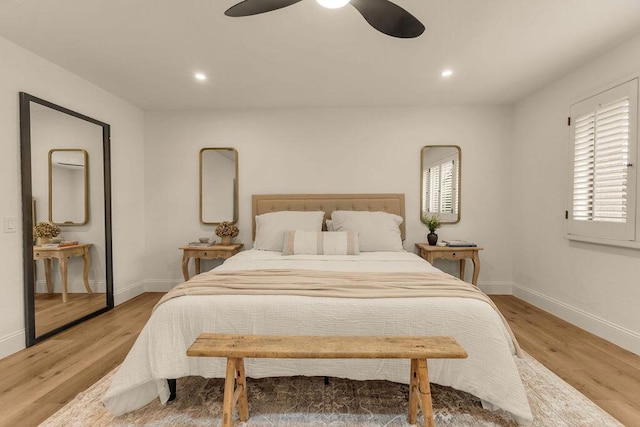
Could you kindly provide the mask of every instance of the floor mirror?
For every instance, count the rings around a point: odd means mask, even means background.
[[[114,307],[113,293],[111,231],[110,128],[108,124],[21,91],[19,95],[22,191],[24,279],[26,345],[29,346]]]

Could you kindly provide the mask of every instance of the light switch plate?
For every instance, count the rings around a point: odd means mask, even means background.
[[[4,217],[4,233],[15,233],[16,231],[16,218],[14,217]]]

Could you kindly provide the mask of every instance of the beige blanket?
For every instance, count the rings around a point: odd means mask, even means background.
[[[188,281],[177,286],[165,295],[155,306],[154,311],[160,304],[177,297],[191,295],[290,295],[320,297],[351,298],[403,298],[426,297],[453,297],[477,299],[490,305],[500,316],[513,341],[516,352],[520,356],[521,350],[506,320],[492,301],[476,287],[445,273],[439,272],[385,273],[342,272],[290,269],[263,269],[257,270],[222,271],[213,270],[207,273],[198,275]]]

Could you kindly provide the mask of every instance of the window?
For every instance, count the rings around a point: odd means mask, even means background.
[[[638,104],[638,79],[628,82],[575,104],[571,106],[570,127],[571,167],[570,204],[567,214],[569,236],[584,236],[623,241],[636,241],[636,166],[638,138],[637,134],[638,120],[637,110]]]

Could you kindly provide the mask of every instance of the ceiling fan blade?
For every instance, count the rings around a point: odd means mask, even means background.
[[[303,0],[245,0],[231,7],[225,11],[225,15],[232,17],[240,17],[254,15],[264,13],[286,7],[302,1]]]
[[[369,24],[379,31],[390,36],[401,38],[414,38],[419,36],[424,32],[425,28],[423,24],[416,18],[404,9],[397,5],[387,0],[351,0],[350,4],[355,7]]]

